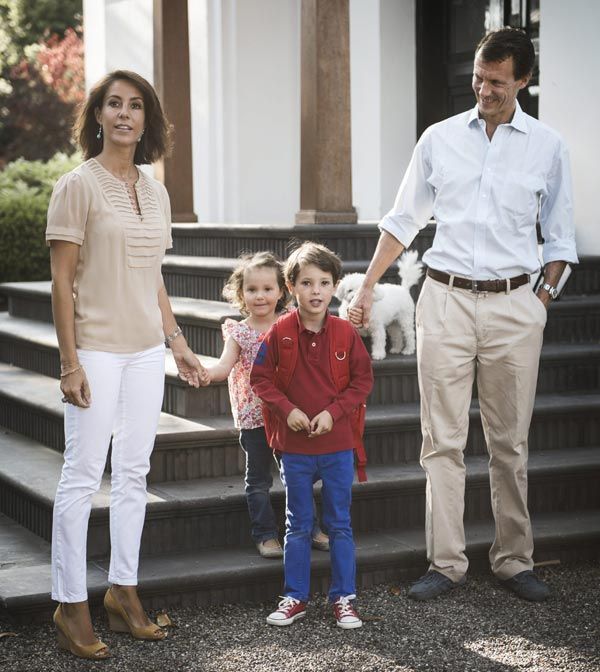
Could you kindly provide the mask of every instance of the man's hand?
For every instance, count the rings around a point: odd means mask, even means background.
[[[310,421],[310,429],[309,438],[311,438],[330,432],[333,426],[333,419],[330,413],[326,409],[316,416]]]
[[[295,432],[303,430],[310,434],[311,428],[310,421],[308,417],[304,412],[297,408],[294,408],[290,413],[287,418],[287,423],[290,428]]]
[[[540,289],[536,294],[537,297],[547,310],[552,300],[552,299],[549,294],[546,290]]]
[[[361,327],[368,328],[369,324],[371,310],[373,302],[373,289],[368,287],[362,286],[355,295],[350,303],[348,310],[348,316],[352,324],[356,327]]]

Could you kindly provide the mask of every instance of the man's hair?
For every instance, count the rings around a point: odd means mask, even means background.
[[[171,148],[170,141],[170,127],[156,92],[150,83],[137,73],[125,70],[117,70],[109,73],[102,79],[94,85],[85,101],[80,108],[74,131],[75,137],[82,149],[85,160],[97,156],[102,151],[104,137],[97,138],[98,126],[95,116],[97,110],[101,109],[108,90],[115,81],[126,81],[138,89],[142,96],[144,104],[145,128],[141,139],[135,148],[134,164],[149,164],[153,163],[169,153]]]
[[[293,285],[296,281],[299,274],[302,268],[308,265],[315,265],[321,270],[332,275],[333,283],[336,285],[340,278],[342,269],[342,263],[339,257],[326,247],[320,244],[312,242],[305,242],[292,251],[285,264],[284,273],[286,282]]]
[[[513,76],[517,81],[531,74],[535,63],[535,50],[532,42],[525,32],[519,29],[506,27],[487,33],[481,40],[477,46],[475,54],[485,62],[501,62],[511,57],[513,58]]]

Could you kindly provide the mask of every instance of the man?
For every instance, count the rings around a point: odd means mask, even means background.
[[[416,309],[417,351],[423,439],[421,463],[427,474],[426,533],[429,571],[410,588],[409,597],[426,601],[464,583],[467,566],[463,521],[465,476],[463,453],[467,438],[472,386],[476,379],[483,427],[489,453],[490,486],[496,533],[489,555],[492,571],[505,586],[526,600],[541,601],[549,596],[549,589],[532,571],[533,540],[527,505],[527,435],[532,414],[547,305],[556,295],[555,288],[567,262],[577,263],[572,216],[570,172],[566,148],[558,134],[522,111],[516,99],[519,91],[527,86],[534,64],[534,45],[522,31],[506,28],[487,34],[476,48],[472,85],[477,103],[475,108],[429,127],[419,140],[391,211],[380,221],[381,236],[363,285],[349,311],[354,324],[368,324],[374,284],[434,214],[437,225],[433,245],[424,256],[428,271]],[[529,275],[539,269],[536,233],[538,211],[543,236],[544,284],[536,295],[530,290]]]

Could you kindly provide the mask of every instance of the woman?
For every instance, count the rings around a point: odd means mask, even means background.
[[[111,554],[108,589],[104,602],[112,630],[129,632],[138,639],[161,640],[166,634],[146,616],[136,592],[139,549],[146,506],[146,477],[163,399],[165,342],[171,347],[180,376],[195,387],[207,381],[205,371],[189,347],[175,320],[162,280],[161,264],[166,248],[171,247],[169,198],[163,185],[143,173],[135,164],[149,164],[161,158],[167,150],[168,125],[155,91],[145,79],[130,71],[114,71],[93,87],[77,121],[76,135],[87,161],[57,181],[49,207],[46,240],[51,247],[52,303],[61,361],[61,388],[65,410],[65,460],[55,500],[52,547],[52,597],[60,603],[54,616],[60,646],[81,657],[99,659],[109,657],[108,647],[94,636],[87,600],[86,579],[86,536],[92,496],[99,488],[112,435],[112,466],[110,520]]]

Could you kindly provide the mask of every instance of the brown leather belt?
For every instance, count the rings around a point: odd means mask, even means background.
[[[510,290],[515,289],[529,282],[529,274],[523,274],[509,279],[482,280],[475,280],[454,276],[452,286],[457,288],[470,290],[474,292],[491,292],[498,293],[507,291],[507,280],[510,284]],[[433,279],[449,286],[451,277],[449,274],[429,268],[426,275]]]

